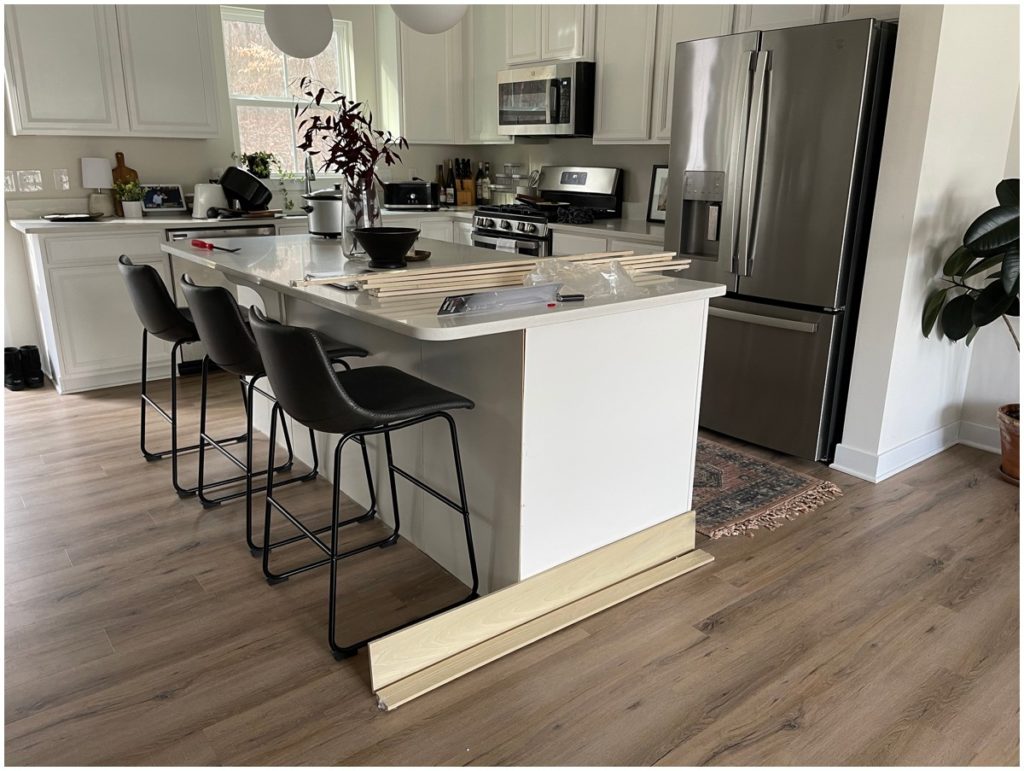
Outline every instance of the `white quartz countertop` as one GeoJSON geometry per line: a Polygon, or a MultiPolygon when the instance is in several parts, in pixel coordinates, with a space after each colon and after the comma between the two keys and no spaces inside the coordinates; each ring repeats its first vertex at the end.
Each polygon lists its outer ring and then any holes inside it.
{"type": "MultiPolygon", "coordinates": [[[[580,302],[558,304],[552,308],[533,305],[502,311],[438,317],[437,312],[445,293],[399,298],[375,298],[362,291],[340,289],[331,285],[291,286],[290,282],[311,274],[337,271],[337,275],[367,272],[366,262],[345,260],[339,242],[306,235],[214,239],[212,243],[229,248],[239,248],[238,252],[198,250],[182,242],[161,245],[161,249],[176,259],[190,261],[217,270],[238,283],[268,288],[337,312],[421,340],[450,340],[481,336],[632,311],[645,308],[699,300],[725,294],[725,286],[662,275],[647,274],[637,279],[638,294],[623,298],[590,298],[580,302]]],[[[415,246],[432,252],[429,261],[408,264],[410,268],[476,264],[508,260],[516,256],[469,246],[421,238],[415,246]]]]}

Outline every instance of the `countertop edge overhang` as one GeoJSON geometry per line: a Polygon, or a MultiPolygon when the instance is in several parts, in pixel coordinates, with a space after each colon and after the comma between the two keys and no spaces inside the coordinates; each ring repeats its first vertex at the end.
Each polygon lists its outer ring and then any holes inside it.
{"type": "MultiPolygon", "coordinates": [[[[197,250],[183,244],[161,244],[161,249],[173,257],[188,260],[223,273],[226,277],[240,284],[261,287],[305,301],[325,309],[423,341],[448,341],[524,330],[535,327],[578,321],[725,295],[725,285],[676,278],[644,276],[638,283],[645,288],[657,288],[659,293],[637,298],[612,300],[591,300],[580,303],[561,304],[556,308],[533,308],[512,313],[477,314],[461,318],[450,327],[418,325],[407,311],[388,313],[388,301],[373,300],[371,307],[361,307],[352,303],[365,293],[328,287],[295,287],[286,282],[240,269],[219,258],[227,253],[197,250]]],[[[435,253],[456,247],[445,242],[422,239],[418,242],[435,253]]],[[[308,236],[278,236],[273,241],[294,244],[308,236]]],[[[214,243],[237,246],[250,239],[218,239],[214,243]]],[[[445,293],[426,296],[424,300],[436,299],[438,306],[445,293]]],[[[301,269],[296,269],[290,279],[301,278],[301,269]]],[[[460,246],[461,251],[485,251],[460,246]]],[[[270,237],[257,239],[263,243],[271,241],[270,237]]],[[[487,255],[494,260],[494,252],[487,255]]]]}

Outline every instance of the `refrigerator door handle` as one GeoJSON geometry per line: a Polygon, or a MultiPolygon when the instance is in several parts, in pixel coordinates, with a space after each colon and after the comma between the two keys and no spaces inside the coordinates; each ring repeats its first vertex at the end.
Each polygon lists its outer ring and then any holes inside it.
{"type": "Polygon", "coordinates": [[[761,315],[711,306],[708,311],[710,316],[741,322],[810,334],[817,333],[818,325],[814,323],[761,315]]]}
{"type": "Polygon", "coordinates": [[[756,197],[758,188],[763,148],[763,134],[764,116],[767,108],[765,89],[770,61],[770,52],[762,50],[757,52],[754,68],[754,81],[752,91],[750,116],[748,122],[746,142],[746,155],[744,161],[742,197],[740,209],[738,275],[750,277],[753,259],[754,224],[756,216],[756,197]]]}

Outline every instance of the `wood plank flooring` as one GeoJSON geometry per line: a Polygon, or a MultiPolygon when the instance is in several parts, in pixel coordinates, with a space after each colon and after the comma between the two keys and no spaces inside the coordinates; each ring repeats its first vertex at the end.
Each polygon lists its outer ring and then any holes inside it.
{"type": "MultiPolygon", "coordinates": [[[[380,713],[369,689],[365,654],[337,663],[326,648],[326,575],[316,571],[269,588],[242,541],[243,507],[238,501],[208,511],[170,491],[169,462],[145,463],[137,451],[137,389],[128,387],[60,398],[49,389],[5,394],[5,585],[6,763],[20,765],[79,764],[660,765],[1019,764],[1019,491],[998,479],[995,456],[960,446],[875,486],[816,465],[751,449],[757,455],[838,483],[845,496],[775,531],[700,543],[717,561],[540,641],[390,713],[380,713]]],[[[407,543],[342,562],[342,627],[356,636],[458,597],[461,585],[407,543]]],[[[223,377],[216,385],[215,430],[229,435],[243,426],[235,386],[223,377]]],[[[286,498],[305,514],[327,508],[329,486],[318,481],[290,487],[286,498]]],[[[376,523],[345,529],[352,541],[376,535],[376,523]]],[[[154,447],[167,432],[155,421],[154,447]]],[[[194,460],[182,465],[185,480],[194,473],[194,460]]],[[[287,559],[317,556],[310,549],[287,559]]]]}

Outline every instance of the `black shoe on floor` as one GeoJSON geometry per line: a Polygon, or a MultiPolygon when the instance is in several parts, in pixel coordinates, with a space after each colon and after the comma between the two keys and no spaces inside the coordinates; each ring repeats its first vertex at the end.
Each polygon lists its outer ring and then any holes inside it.
{"type": "Polygon", "coordinates": [[[37,346],[33,345],[20,346],[23,375],[26,385],[30,388],[38,388],[44,386],[43,373],[41,367],[40,355],[37,346]]]}
{"type": "Polygon", "coordinates": [[[12,347],[4,347],[4,377],[5,387],[13,391],[19,391],[25,389],[25,384],[23,372],[23,366],[21,353],[18,348],[12,347]]]}

